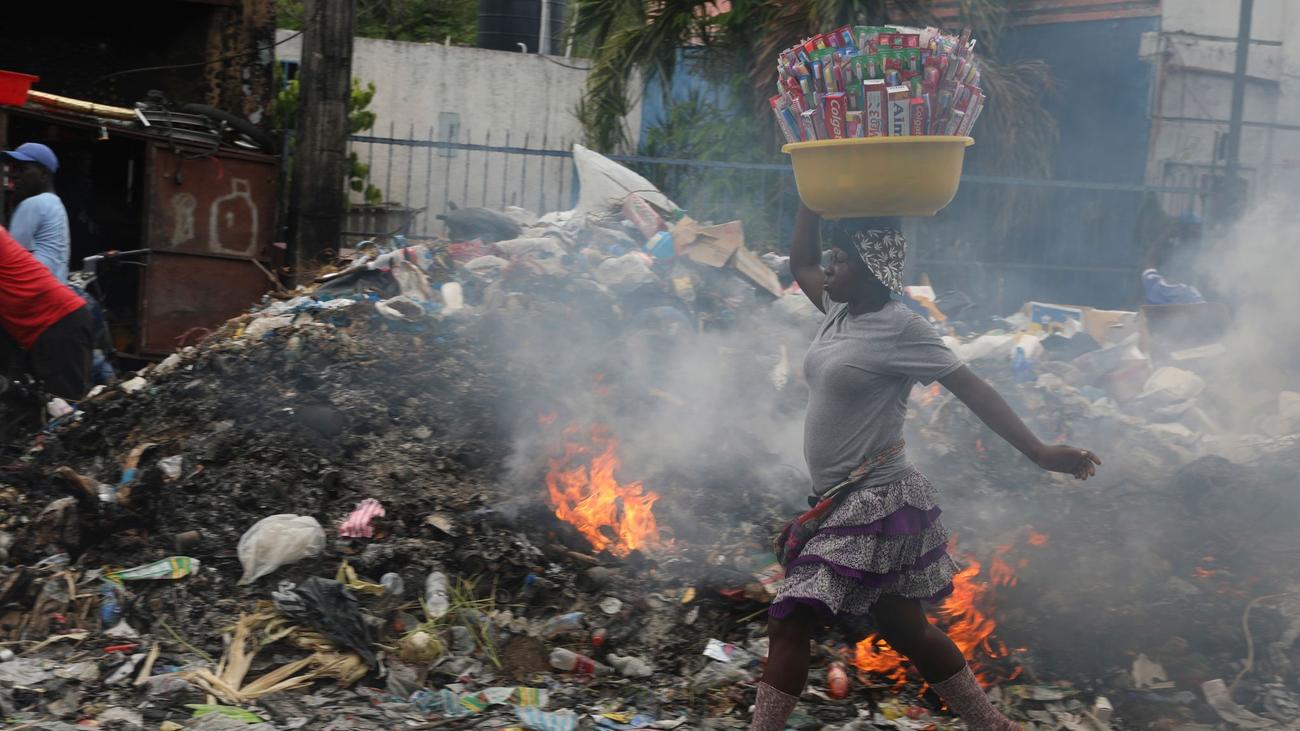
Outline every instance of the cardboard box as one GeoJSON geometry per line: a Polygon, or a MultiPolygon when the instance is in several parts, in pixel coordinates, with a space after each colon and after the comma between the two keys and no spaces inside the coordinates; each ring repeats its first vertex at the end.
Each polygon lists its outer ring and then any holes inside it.
{"type": "Polygon", "coordinates": [[[1030,301],[1025,304],[1024,311],[1029,317],[1032,323],[1046,327],[1053,324],[1064,325],[1074,320],[1082,327],[1085,309],[1084,307],[1069,305],[1063,305],[1030,301]]]}
{"type": "Polygon", "coordinates": [[[1077,323],[1077,327],[1088,334],[1102,346],[1113,344],[1136,332],[1138,315],[1136,312],[1102,310],[1084,306],[1055,304],[1030,301],[1022,309],[1034,324],[1050,329],[1057,325],[1062,329],[1068,331],[1077,323]]]}
{"type": "Polygon", "coordinates": [[[743,228],[740,220],[714,226],[702,226],[688,217],[684,217],[671,231],[681,255],[699,264],[716,268],[730,267],[753,284],[775,297],[779,297],[782,293],[779,278],[757,255],[745,248],[743,228]]]}
{"type": "Polygon", "coordinates": [[[1085,331],[1099,343],[1103,346],[1116,343],[1120,341],[1137,331],[1137,324],[1138,312],[1102,310],[1091,308],[1085,308],[1083,322],[1085,331]]]}

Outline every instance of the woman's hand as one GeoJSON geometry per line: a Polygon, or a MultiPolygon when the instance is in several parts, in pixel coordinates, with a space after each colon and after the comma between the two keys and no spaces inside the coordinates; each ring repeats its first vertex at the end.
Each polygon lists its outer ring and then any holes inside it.
{"type": "Polygon", "coordinates": [[[1037,465],[1048,471],[1070,474],[1081,480],[1086,480],[1091,476],[1095,475],[1097,465],[1101,465],[1101,460],[1091,451],[1066,445],[1042,446],[1035,456],[1034,460],[1037,465]]]}

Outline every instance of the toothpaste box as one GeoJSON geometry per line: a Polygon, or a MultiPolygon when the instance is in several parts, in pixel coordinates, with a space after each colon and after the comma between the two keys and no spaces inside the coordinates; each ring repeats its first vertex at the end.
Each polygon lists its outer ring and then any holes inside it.
{"type": "Polygon", "coordinates": [[[863,83],[864,97],[864,110],[863,114],[864,136],[868,137],[883,136],[887,134],[885,122],[887,111],[887,86],[883,80],[868,80],[863,83]]]}
{"type": "Polygon", "coordinates": [[[848,137],[853,138],[865,137],[864,129],[863,112],[859,111],[847,111],[846,116],[848,137]]]}
{"type": "Polygon", "coordinates": [[[842,139],[847,137],[847,98],[845,93],[841,92],[826,93],[823,99],[822,111],[824,121],[829,139],[842,139]]]}
{"type": "Polygon", "coordinates": [[[902,85],[887,88],[888,103],[886,124],[888,136],[909,136],[911,129],[910,92],[909,87],[902,85]]]}
{"type": "Polygon", "coordinates": [[[772,96],[769,101],[779,127],[787,142],[797,142],[801,140],[797,129],[791,124],[793,120],[789,113],[790,107],[789,101],[783,96],[772,96]]]}
{"type": "Polygon", "coordinates": [[[909,117],[910,135],[915,136],[919,136],[928,134],[928,115],[926,111],[926,101],[922,98],[913,98],[909,100],[909,117]]]}

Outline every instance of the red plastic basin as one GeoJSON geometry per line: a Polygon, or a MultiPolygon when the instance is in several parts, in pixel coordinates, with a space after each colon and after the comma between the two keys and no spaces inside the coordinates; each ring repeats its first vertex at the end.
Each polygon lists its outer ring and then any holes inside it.
{"type": "Polygon", "coordinates": [[[39,80],[38,76],[8,71],[0,71],[0,104],[20,106],[25,104],[29,90],[33,83],[39,80]]]}

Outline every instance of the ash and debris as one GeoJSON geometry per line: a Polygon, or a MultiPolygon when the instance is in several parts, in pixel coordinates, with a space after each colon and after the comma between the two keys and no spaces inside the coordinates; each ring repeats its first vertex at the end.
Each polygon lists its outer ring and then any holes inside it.
{"type": "MultiPolygon", "coordinates": [[[[669,200],[608,195],[561,214],[466,212],[454,224],[460,240],[357,250],[315,286],[270,299],[205,340],[80,404],[80,413],[54,421],[0,477],[0,716],[8,728],[387,729],[745,728],[765,651],[763,611],[775,582],[768,540],[805,494],[799,442],[804,394],[798,363],[817,316],[798,291],[775,295],[779,256],[758,273],[737,254],[689,256],[688,248],[725,242],[726,232],[680,218],[669,200]],[[606,526],[606,551],[555,515],[545,475],[597,439],[617,438],[618,480],[653,492],[657,529],[645,550],[624,551],[606,526]],[[258,520],[296,514],[298,533],[248,543],[300,557],[244,585],[241,538],[258,520]]],[[[939,317],[963,356],[1003,392],[1039,433],[1094,448],[1106,460],[1098,479],[1080,484],[1036,471],[942,392],[917,389],[909,425],[912,458],[943,486],[957,554],[981,565],[973,611],[993,628],[973,658],[1006,712],[1038,729],[1294,728],[1300,713],[1300,582],[1296,577],[1300,395],[1272,392],[1244,416],[1230,356],[1209,346],[1165,366],[1138,347],[1134,319],[1121,317],[1077,353],[1079,323],[1044,326],[1027,313],[983,324],[939,317]]],[[[830,635],[817,641],[809,687],[790,725],[799,729],[960,729],[916,678],[853,671],[854,647],[830,635]],[[833,661],[851,665],[848,698],[832,698],[825,673],[833,661]]]]}

